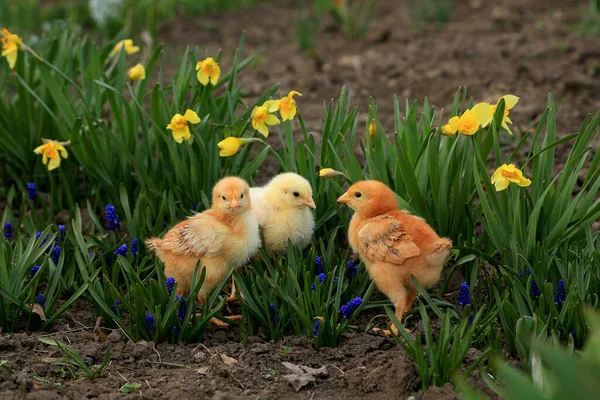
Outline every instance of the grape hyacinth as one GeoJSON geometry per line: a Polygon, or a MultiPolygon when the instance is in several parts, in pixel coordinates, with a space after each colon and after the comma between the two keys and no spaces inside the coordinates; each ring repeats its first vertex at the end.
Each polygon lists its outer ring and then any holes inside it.
{"type": "Polygon", "coordinates": [[[340,308],[340,312],[346,319],[350,319],[350,318],[356,310],[362,303],[362,299],[359,297],[355,297],[355,298],[351,300],[346,304],[341,306],[340,308]]]}
{"type": "Polygon", "coordinates": [[[182,295],[177,295],[176,297],[176,301],[182,300],[181,301],[178,310],[178,314],[177,314],[179,319],[182,320],[185,318],[188,308],[187,302],[184,296],[182,295]]]}
{"type": "Polygon", "coordinates": [[[315,261],[315,275],[319,275],[323,273],[323,265],[322,260],[320,256],[316,256],[315,261]]]}
{"type": "Polygon", "coordinates": [[[4,238],[8,240],[12,239],[14,235],[13,234],[12,224],[10,222],[6,222],[4,226],[4,238]]]}
{"type": "Polygon", "coordinates": [[[26,185],[28,193],[28,198],[31,200],[36,200],[37,196],[37,191],[35,183],[27,183],[26,185]]]}
{"type": "Polygon", "coordinates": [[[561,278],[558,282],[555,297],[555,304],[559,305],[563,303],[566,299],[566,293],[565,289],[564,282],[561,278]]]}
{"type": "Polygon", "coordinates": [[[62,251],[62,249],[60,246],[56,245],[54,245],[54,246],[51,253],[51,258],[55,265],[57,265],[59,260],[60,255],[62,251]]]}
{"type": "Polygon", "coordinates": [[[112,230],[118,230],[119,226],[119,220],[116,213],[115,208],[113,205],[109,204],[105,207],[106,218],[107,224],[107,229],[112,230]]]}
{"type": "Polygon", "coordinates": [[[45,306],[45,300],[46,302],[45,296],[41,293],[39,293],[36,297],[36,303],[43,307],[45,306]]]}
{"type": "Polygon", "coordinates": [[[346,276],[349,278],[352,278],[357,275],[358,271],[358,265],[359,263],[353,260],[349,260],[347,264],[346,276]]]}
{"type": "Polygon", "coordinates": [[[316,290],[316,285],[317,284],[313,283],[311,285],[311,292],[315,292],[316,290]]]}
{"type": "Polygon", "coordinates": [[[270,305],[269,303],[269,310],[271,318],[271,323],[274,324],[276,323],[275,310],[276,310],[275,305],[271,303],[270,305]]]}
{"type": "Polygon", "coordinates": [[[148,329],[154,329],[156,325],[155,324],[155,318],[153,314],[147,313],[145,318],[146,320],[146,324],[148,329]]]}
{"type": "Polygon", "coordinates": [[[326,278],[326,274],[324,273],[322,273],[317,276],[319,283],[323,284],[326,278]]]}
{"type": "Polygon", "coordinates": [[[320,320],[316,319],[314,324],[313,333],[315,337],[318,336],[319,328],[320,324],[320,320]]]}
{"type": "Polygon", "coordinates": [[[540,296],[540,290],[534,278],[532,278],[531,291],[531,295],[537,298],[540,296]]]}
{"type": "Polygon", "coordinates": [[[32,277],[36,275],[40,268],[40,266],[38,265],[34,265],[34,268],[33,266],[30,272],[30,276],[32,277]]]}
{"type": "Polygon", "coordinates": [[[131,242],[131,251],[130,249],[131,254],[136,255],[138,255],[138,240],[137,238],[133,238],[131,242]]]}
{"type": "Polygon", "coordinates": [[[176,280],[172,277],[168,277],[165,282],[166,284],[167,291],[169,296],[171,296],[176,280]]]}
{"type": "Polygon", "coordinates": [[[110,307],[114,314],[117,314],[117,307],[122,304],[120,300],[117,299],[115,302],[115,304],[111,306],[110,307]]]}
{"type": "Polygon", "coordinates": [[[463,307],[467,305],[471,304],[470,295],[470,291],[469,286],[467,282],[461,283],[458,299],[457,301],[458,305],[463,306],[463,307]]]}
{"type": "Polygon", "coordinates": [[[59,234],[58,236],[62,239],[60,240],[64,239],[67,230],[65,226],[59,224],[58,226],[59,234]]]}
{"type": "Polygon", "coordinates": [[[179,334],[179,328],[176,326],[174,326],[172,332],[173,332],[173,336],[178,336],[179,334]]]}
{"type": "Polygon", "coordinates": [[[125,257],[127,255],[127,251],[128,249],[127,244],[123,244],[114,252],[115,256],[121,256],[125,257]]]}

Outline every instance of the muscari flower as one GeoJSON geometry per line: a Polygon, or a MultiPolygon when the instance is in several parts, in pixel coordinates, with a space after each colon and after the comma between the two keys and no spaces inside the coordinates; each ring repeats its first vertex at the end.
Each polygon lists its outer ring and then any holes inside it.
{"type": "Polygon", "coordinates": [[[31,200],[36,200],[37,196],[37,191],[35,183],[27,183],[28,198],[31,200]]]}
{"type": "Polygon", "coordinates": [[[555,296],[555,304],[559,305],[563,303],[566,299],[566,293],[565,289],[564,282],[561,278],[557,284],[557,288],[555,296]]]}
{"type": "Polygon", "coordinates": [[[46,302],[45,296],[41,293],[39,293],[36,297],[36,303],[43,307],[45,306],[45,300],[46,302]]]}
{"type": "Polygon", "coordinates": [[[174,116],[173,116],[169,125],[167,125],[167,129],[171,130],[174,140],[178,143],[182,143],[184,139],[188,141],[191,137],[191,135],[189,127],[188,122],[192,124],[197,124],[201,121],[196,112],[188,108],[184,115],[178,113],[174,116]]]}
{"type": "Polygon", "coordinates": [[[146,77],[145,69],[141,63],[139,63],[133,67],[128,71],[128,75],[131,80],[133,81],[140,80],[144,80],[146,77]]]}
{"type": "Polygon", "coordinates": [[[174,277],[168,277],[165,282],[166,284],[166,288],[169,296],[171,296],[173,288],[176,282],[174,277]]]}
{"type": "Polygon", "coordinates": [[[472,136],[478,131],[479,127],[482,123],[478,118],[478,116],[470,110],[466,110],[460,117],[456,116],[452,117],[447,124],[442,127],[442,134],[448,136],[454,136],[458,133],[467,136],[472,136]]]}
{"type": "Polygon", "coordinates": [[[4,226],[4,238],[8,240],[12,239],[14,236],[13,232],[12,223],[10,222],[6,222],[4,226]]]}
{"type": "Polygon", "coordinates": [[[276,309],[275,305],[271,303],[270,305],[269,303],[269,311],[271,318],[271,323],[274,324],[276,323],[276,319],[275,314],[276,309]]]}
{"type": "Polygon", "coordinates": [[[323,284],[326,278],[326,274],[324,273],[322,273],[317,276],[319,283],[323,284]]]}
{"type": "Polygon", "coordinates": [[[504,111],[504,115],[502,121],[502,127],[508,131],[512,136],[512,133],[507,124],[512,124],[512,122],[508,116],[510,114],[510,110],[518,103],[519,97],[513,95],[507,94],[509,95],[502,96],[495,105],[488,103],[480,103],[475,105],[471,110],[482,122],[482,127],[486,127],[492,121],[494,114],[501,99],[504,99],[505,105],[504,111]]]}
{"type": "Polygon", "coordinates": [[[296,91],[290,91],[287,96],[284,97],[277,101],[277,107],[278,107],[283,121],[290,120],[294,118],[297,113],[296,103],[293,97],[296,95],[301,96],[303,95],[296,91]]]}
{"type": "Polygon", "coordinates": [[[107,225],[107,229],[112,230],[117,230],[119,227],[119,220],[116,213],[115,208],[112,204],[107,204],[105,208],[106,217],[107,225]]]}
{"type": "Polygon", "coordinates": [[[64,238],[66,234],[67,228],[63,225],[59,224],[58,227],[59,235],[61,239],[65,239],[64,238]]]}
{"type": "Polygon", "coordinates": [[[10,69],[13,69],[16,63],[19,49],[22,49],[23,45],[22,40],[18,35],[10,33],[6,28],[3,28],[1,32],[2,32],[2,38],[1,36],[0,41],[2,44],[2,50],[1,55],[6,58],[10,69]]]}
{"type": "Polygon", "coordinates": [[[54,245],[54,246],[51,253],[51,258],[53,262],[55,265],[58,264],[59,258],[62,251],[62,249],[60,246],[56,245],[54,245]]]}
{"type": "Polygon", "coordinates": [[[131,251],[130,249],[131,254],[136,255],[138,254],[138,240],[137,238],[133,238],[131,242],[131,251]]]}
{"type": "Polygon", "coordinates": [[[111,58],[117,55],[123,50],[129,55],[139,52],[140,48],[141,47],[133,45],[133,40],[129,39],[125,39],[118,42],[110,53],[108,58],[111,58]]]}
{"type": "Polygon", "coordinates": [[[515,167],[514,164],[504,164],[497,169],[494,173],[491,178],[491,183],[495,185],[496,191],[500,191],[504,190],[508,187],[511,182],[516,184],[521,187],[526,187],[531,185],[531,180],[524,177],[522,171],[515,167]]]}
{"type": "Polygon", "coordinates": [[[277,125],[280,121],[273,113],[278,110],[278,103],[273,100],[268,100],[261,106],[255,106],[252,112],[251,117],[252,127],[264,136],[268,138],[269,132],[269,126],[277,125]]]}
{"type": "Polygon", "coordinates": [[[358,267],[359,263],[353,260],[349,260],[347,263],[346,277],[351,278],[357,275],[358,271],[358,267]]]}
{"type": "Polygon", "coordinates": [[[180,304],[178,310],[178,314],[177,314],[179,319],[182,320],[185,318],[188,308],[187,302],[184,296],[182,295],[177,295],[176,297],[176,301],[180,301],[180,304]]]}
{"type": "Polygon", "coordinates": [[[111,306],[110,307],[114,314],[117,314],[117,307],[121,305],[122,304],[120,300],[117,299],[115,302],[115,304],[111,306]]]}
{"type": "Polygon", "coordinates": [[[121,256],[125,257],[127,254],[128,248],[127,244],[123,244],[114,252],[115,256],[121,256]]]}
{"type": "Polygon", "coordinates": [[[531,295],[536,298],[540,296],[540,290],[534,278],[532,278],[531,289],[531,295]]]}
{"type": "Polygon", "coordinates": [[[179,334],[179,328],[176,326],[174,326],[172,331],[174,336],[178,336],[179,334]]]}
{"type": "Polygon", "coordinates": [[[320,324],[320,320],[318,319],[316,319],[314,324],[313,333],[313,334],[315,337],[318,336],[319,328],[320,324]]]}
{"type": "Polygon", "coordinates": [[[355,298],[351,300],[346,304],[341,306],[340,308],[340,312],[346,319],[350,319],[350,318],[357,309],[362,303],[362,299],[359,297],[355,297],[355,298]]]}
{"type": "Polygon", "coordinates": [[[253,142],[257,141],[260,139],[252,138],[239,138],[231,136],[221,141],[217,144],[220,150],[219,155],[222,157],[228,157],[236,154],[241,146],[253,142]]]}
{"type": "Polygon", "coordinates": [[[153,314],[149,313],[147,313],[145,317],[146,323],[148,329],[154,329],[156,325],[155,324],[155,318],[153,314]]]}
{"type": "Polygon", "coordinates": [[[212,85],[216,85],[219,79],[220,75],[220,68],[218,64],[214,60],[212,57],[209,57],[204,60],[200,61],[196,64],[197,78],[200,83],[205,86],[210,82],[212,85]]]}
{"type": "Polygon", "coordinates": [[[40,268],[40,266],[38,265],[34,265],[34,268],[33,266],[30,272],[30,276],[32,277],[36,275],[40,268]]]}
{"type": "Polygon", "coordinates": [[[48,166],[48,170],[50,171],[59,167],[61,162],[61,158],[68,159],[68,153],[64,146],[70,145],[70,141],[64,142],[60,142],[43,138],[42,139],[43,144],[34,149],[34,153],[42,155],[43,164],[48,166]]]}
{"type": "Polygon", "coordinates": [[[315,275],[320,275],[322,272],[323,274],[323,264],[322,259],[321,257],[317,255],[315,258],[315,275]]]}
{"type": "Polygon", "coordinates": [[[461,283],[458,299],[457,301],[458,305],[463,306],[463,307],[467,305],[471,304],[470,295],[470,291],[469,286],[467,282],[461,283]]]}

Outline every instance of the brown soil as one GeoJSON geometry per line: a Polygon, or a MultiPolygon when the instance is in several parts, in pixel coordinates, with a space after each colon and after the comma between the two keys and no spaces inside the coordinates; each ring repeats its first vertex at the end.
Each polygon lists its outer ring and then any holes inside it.
{"type": "MultiPolygon", "coordinates": [[[[4,334],[0,335],[0,360],[6,360],[7,364],[0,368],[0,398],[5,399],[110,398],[135,397],[175,399],[188,398],[235,399],[313,398],[342,399],[395,399],[413,396],[417,399],[456,399],[457,395],[451,385],[419,392],[420,382],[415,365],[391,339],[356,331],[344,335],[342,345],[337,348],[323,348],[315,350],[310,339],[290,336],[279,342],[266,341],[260,336],[250,337],[246,346],[242,345],[238,328],[224,329],[212,327],[207,331],[204,344],[175,345],[131,342],[119,330],[105,331],[109,335],[99,335],[93,331],[95,322],[84,301],[79,303],[49,332],[4,334]],[[66,367],[55,364],[64,356],[59,350],[38,340],[40,336],[53,338],[69,344],[83,357],[89,366],[98,366],[102,361],[107,347],[110,348],[110,365],[103,375],[92,381],[72,373],[66,367]],[[328,376],[319,378],[296,392],[283,376],[292,373],[283,366],[282,361],[314,368],[327,367],[328,376]],[[120,393],[119,388],[126,383],[139,383],[143,386],[133,394],[120,393]]],[[[470,382],[491,395],[483,384],[471,378],[470,382]]],[[[466,361],[471,361],[477,357],[479,351],[472,349],[466,361]]]]}

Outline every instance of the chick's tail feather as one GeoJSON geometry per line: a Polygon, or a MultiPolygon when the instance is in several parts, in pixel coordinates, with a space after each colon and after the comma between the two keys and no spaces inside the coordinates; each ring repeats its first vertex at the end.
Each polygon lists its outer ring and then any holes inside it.
{"type": "Polygon", "coordinates": [[[151,251],[155,252],[157,248],[161,245],[162,241],[162,239],[158,238],[150,238],[145,241],[145,245],[148,250],[151,251]]]}

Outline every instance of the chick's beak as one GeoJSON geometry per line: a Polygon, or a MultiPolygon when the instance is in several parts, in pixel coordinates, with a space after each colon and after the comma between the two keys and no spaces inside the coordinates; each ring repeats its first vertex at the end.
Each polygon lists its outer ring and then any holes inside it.
{"type": "Polygon", "coordinates": [[[350,199],[347,192],[345,193],[337,199],[337,202],[342,203],[349,203],[350,201],[350,199]]]}
{"type": "Polygon", "coordinates": [[[238,202],[235,198],[231,200],[230,205],[231,209],[235,211],[237,211],[239,208],[239,204],[238,202]]]}
{"type": "Polygon", "coordinates": [[[316,206],[312,197],[309,197],[305,199],[304,203],[305,205],[314,209],[316,209],[316,206]]]}

